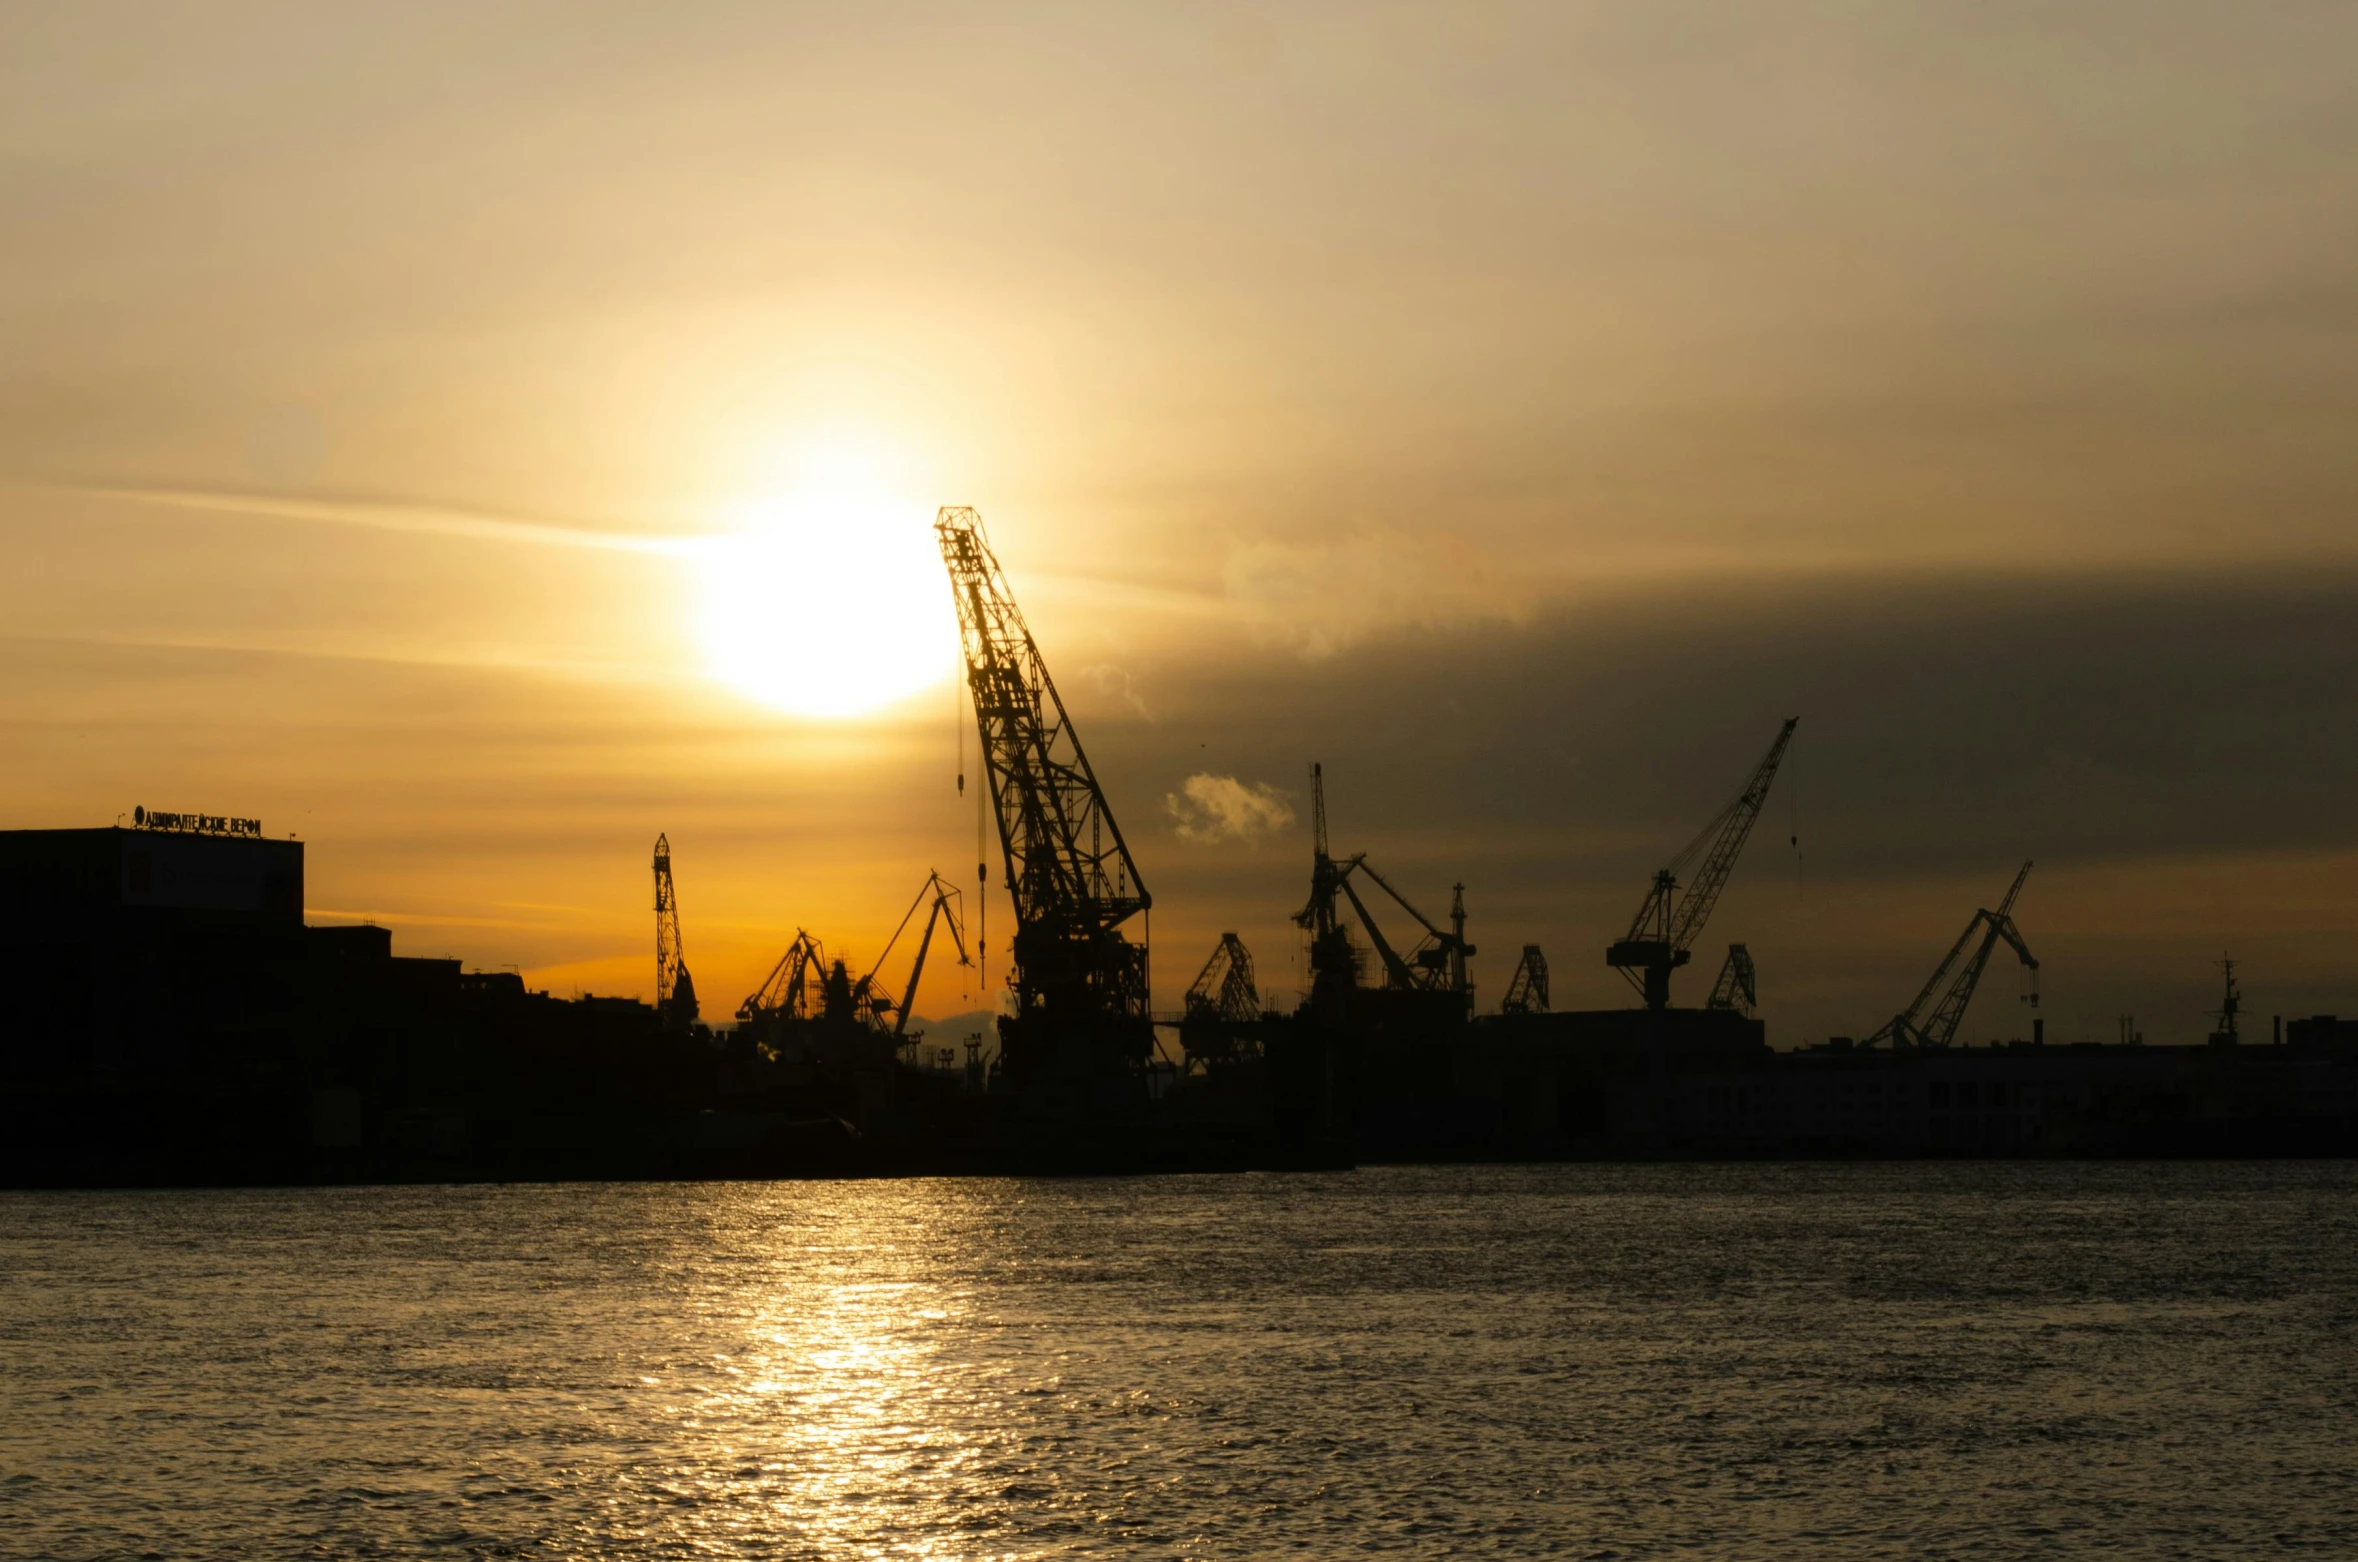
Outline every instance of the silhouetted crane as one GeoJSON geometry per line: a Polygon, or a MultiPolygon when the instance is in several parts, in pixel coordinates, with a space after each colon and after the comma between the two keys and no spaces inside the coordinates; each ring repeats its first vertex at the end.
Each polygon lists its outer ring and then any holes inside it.
{"type": "Polygon", "coordinates": [[[1293,920],[1310,934],[1309,961],[1311,980],[1309,1008],[1322,1024],[1338,1030],[1348,1023],[1351,994],[1357,985],[1360,962],[1340,921],[1338,903],[1342,889],[1342,873],[1331,854],[1321,765],[1314,762],[1311,768],[1314,854],[1310,898],[1293,920]]]}
{"type": "Polygon", "coordinates": [[[669,844],[665,834],[659,834],[653,853],[653,868],[656,923],[656,1006],[660,1022],[665,1030],[684,1033],[697,1018],[699,1012],[692,978],[685,963],[669,844]]]}
{"type": "Polygon", "coordinates": [[[1293,920],[1312,934],[1313,998],[1322,974],[1349,972],[1356,981],[1356,965],[1339,920],[1338,897],[1349,901],[1384,970],[1386,987],[1402,991],[1449,992],[1471,997],[1465,959],[1478,951],[1464,940],[1465,914],[1462,883],[1454,886],[1450,928],[1445,930],[1428,918],[1359,853],[1338,863],[1328,849],[1322,767],[1313,765],[1314,859],[1311,898],[1293,920]],[[1423,928],[1423,937],[1404,957],[1386,936],[1351,881],[1362,873],[1423,928]]]}
{"type": "Polygon", "coordinates": [[[962,967],[972,964],[963,941],[963,930],[956,906],[960,892],[940,878],[938,872],[931,872],[876,962],[876,969],[861,982],[863,991],[874,994],[869,1007],[880,1017],[888,1012],[892,1017],[891,1033],[897,1043],[903,1037],[937,926],[947,926],[962,967]],[[881,983],[881,971],[904,930],[930,895],[931,903],[904,994],[894,1001],[881,983]]]}
{"type": "Polygon", "coordinates": [[[1865,1040],[1869,1048],[1882,1041],[1896,1047],[1944,1048],[1951,1045],[1993,951],[2001,939],[2014,949],[2021,964],[2032,972],[2031,1004],[2036,1005],[2038,961],[2028,949],[2011,917],[2011,910],[2033,865],[2025,861],[1996,911],[1979,908],[1911,1005],[1865,1040]]]}
{"type": "Polygon", "coordinates": [[[1250,1022],[1261,1018],[1261,1003],[1255,982],[1252,958],[1236,932],[1226,932],[1185,996],[1184,1013],[1189,1020],[1207,1019],[1233,1023],[1250,1022]]]}
{"type": "Polygon", "coordinates": [[[956,904],[960,892],[932,873],[878,957],[875,969],[862,976],[853,976],[844,960],[828,960],[821,941],[801,929],[761,985],[738,1006],[736,1017],[746,1023],[820,1021],[854,1024],[901,1042],[937,927],[947,926],[962,965],[971,965],[956,904]],[[902,934],[930,897],[931,903],[904,993],[897,1000],[883,981],[882,970],[902,934]]]}
{"type": "Polygon", "coordinates": [[[795,1020],[816,1018],[823,1003],[821,984],[827,963],[821,942],[800,928],[792,942],[760,986],[737,1007],[736,1018],[745,1023],[774,1017],[795,1020]]]}
{"type": "Polygon", "coordinates": [[[1683,851],[1655,875],[1653,885],[1624,937],[1609,947],[1606,958],[1643,996],[1647,1009],[1659,1010],[1668,1007],[1671,972],[1690,960],[1690,949],[1711,914],[1762,807],[1799,718],[1789,718],[1737,797],[1683,851]],[[1700,857],[1700,864],[1683,895],[1679,892],[1681,871],[1700,857]]]}
{"type": "Polygon", "coordinates": [[[1122,934],[1122,926],[1152,903],[1030,631],[972,508],[943,507],[934,527],[956,598],[965,668],[1017,926],[1013,943],[1016,1014],[1003,1024],[1002,1057],[1012,1079],[1049,1062],[1089,1070],[1142,1065],[1152,1054],[1148,951],[1122,934]]]}
{"type": "Polygon", "coordinates": [[[2236,975],[2239,962],[2224,954],[2217,964],[2222,973],[2223,983],[2222,1008],[2212,1013],[2218,1024],[2208,1039],[2212,1045],[2231,1046],[2238,1045],[2240,1039],[2239,1020],[2242,998],[2236,975]]]}
{"type": "Polygon", "coordinates": [[[1550,1003],[1548,967],[1540,945],[1530,944],[1524,946],[1501,1003],[1501,1012],[1509,1014],[1535,1014],[1549,1012],[1550,1003]]]}
{"type": "Polygon", "coordinates": [[[1340,869],[1340,888],[1350,901],[1387,971],[1387,985],[1401,990],[1468,992],[1464,958],[1476,951],[1463,940],[1465,917],[1462,883],[1453,887],[1452,926],[1446,931],[1431,921],[1367,861],[1364,853],[1351,858],[1340,869]],[[1355,874],[1363,874],[1376,884],[1424,930],[1424,935],[1405,957],[1396,952],[1350,882],[1355,874]]]}
{"type": "Polygon", "coordinates": [[[1190,1064],[1216,1068],[1260,1056],[1262,1011],[1251,956],[1236,933],[1227,932],[1187,991],[1178,1030],[1183,1049],[1190,1064]]]}
{"type": "Polygon", "coordinates": [[[1737,1011],[1749,1016],[1757,1004],[1756,975],[1754,964],[1745,944],[1733,942],[1705,1007],[1712,1009],[1737,1011]]]}

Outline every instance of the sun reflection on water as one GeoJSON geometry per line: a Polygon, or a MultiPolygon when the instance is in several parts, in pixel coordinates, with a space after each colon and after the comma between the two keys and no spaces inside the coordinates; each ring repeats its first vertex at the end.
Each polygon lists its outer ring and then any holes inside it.
{"type": "Polygon", "coordinates": [[[904,1185],[881,1197],[876,1187],[749,1191],[760,1205],[785,1204],[766,1262],[748,1265],[733,1294],[709,1297],[711,1307],[743,1318],[709,1360],[707,1388],[685,1417],[729,1455],[711,1463],[713,1524],[741,1538],[766,1530],[774,1539],[838,1555],[971,1556],[971,1547],[949,1544],[971,1502],[969,1483],[984,1455],[976,1417],[989,1375],[951,1344],[974,1319],[972,1290],[941,1278],[933,1258],[944,1234],[972,1217],[971,1195],[948,1185],[904,1185]],[[879,1510],[894,1512],[889,1545],[879,1540],[879,1510]]]}

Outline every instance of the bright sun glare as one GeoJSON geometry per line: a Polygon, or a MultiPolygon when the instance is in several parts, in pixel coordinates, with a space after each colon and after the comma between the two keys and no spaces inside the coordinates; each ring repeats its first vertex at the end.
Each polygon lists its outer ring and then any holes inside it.
{"type": "Polygon", "coordinates": [[[715,541],[702,563],[701,639],[713,675],[750,697],[781,711],[812,717],[850,717],[872,712],[940,681],[955,664],[955,611],[931,530],[932,509],[907,489],[903,471],[874,445],[852,436],[834,436],[805,448],[781,493],[738,506],[729,535],[715,541]]]}

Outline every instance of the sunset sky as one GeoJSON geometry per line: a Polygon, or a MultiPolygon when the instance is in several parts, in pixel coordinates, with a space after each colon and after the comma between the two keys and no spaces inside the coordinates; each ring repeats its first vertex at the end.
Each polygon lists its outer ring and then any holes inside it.
{"type": "MultiPolygon", "coordinates": [[[[705,1011],[725,1018],[799,927],[871,957],[931,867],[972,888],[976,816],[955,792],[954,613],[928,527],[938,504],[979,506],[1151,886],[1158,1008],[1234,927],[1278,990],[1301,982],[1309,762],[1326,763],[1335,832],[1438,916],[1463,880],[1487,1008],[1526,941],[1547,948],[1560,1009],[1627,999],[1602,957],[1660,865],[1727,800],[1786,715],[1802,718],[1786,773],[1679,994],[1699,1002],[1729,939],[1753,949],[1772,1043],[1871,1030],[1908,999],[1970,914],[2037,858],[2016,919],[2042,959],[2050,1037],[2196,1039],[2227,949],[2259,1014],[2358,1013],[2358,17],[2354,6],[1630,4],[1509,7],[102,6],[0,9],[0,827],[106,825],[136,804],[250,814],[307,842],[311,919],[389,923],[399,951],[516,968],[555,991],[651,992],[650,845],[667,831],[705,1011]]],[[[1996,969],[1965,1033],[2028,1034],[2016,972],[1996,969]]],[[[936,1015],[985,1001],[945,978],[919,1000],[936,1015]]]]}

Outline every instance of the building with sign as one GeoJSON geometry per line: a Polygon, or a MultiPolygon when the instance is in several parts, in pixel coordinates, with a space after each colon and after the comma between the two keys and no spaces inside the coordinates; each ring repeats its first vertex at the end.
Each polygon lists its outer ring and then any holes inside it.
{"type": "Polygon", "coordinates": [[[192,1064],[229,1049],[245,1054],[287,1028],[289,973],[302,956],[304,861],[303,843],[243,834],[106,828],[0,832],[0,964],[11,1000],[0,1008],[0,1066],[13,1074],[140,1072],[192,1064]]]}

